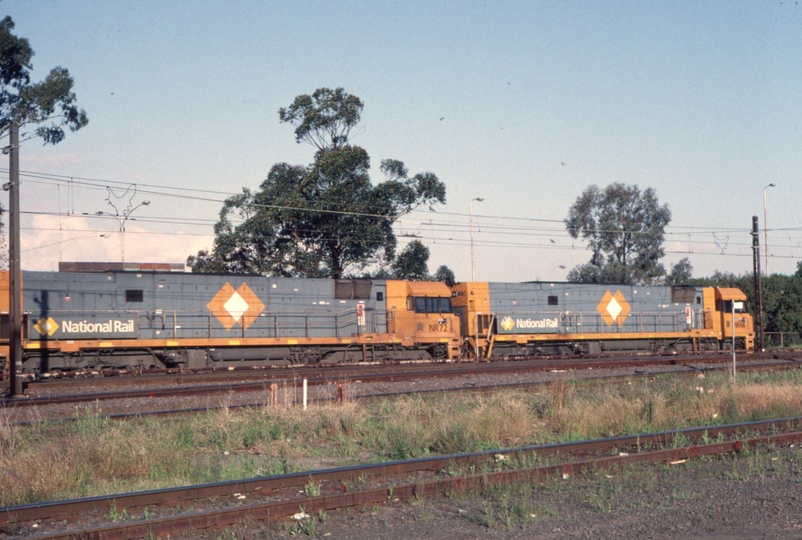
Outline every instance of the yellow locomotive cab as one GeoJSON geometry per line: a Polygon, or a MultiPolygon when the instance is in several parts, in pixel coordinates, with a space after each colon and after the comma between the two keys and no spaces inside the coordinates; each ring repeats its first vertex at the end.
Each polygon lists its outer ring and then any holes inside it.
{"type": "Polygon", "coordinates": [[[754,350],[754,337],[753,318],[747,313],[746,306],[747,297],[742,291],[736,288],[714,288],[715,314],[713,318],[713,326],[717,333],[722,336],[723,341],[731,340],[734,332],[735,339],[742,339],[746,349],[750,351],[754,350]]]}
{"type": "Polygon", "coordinates": [[[453,309],[451,289],[443,283],[437,282],[387,281],[388,310],[391,314],[388,331],[397,335],[405,346],[428,347],[435,358],[454,358],[459,355],[460,339],[460,322],[453,309]]]}

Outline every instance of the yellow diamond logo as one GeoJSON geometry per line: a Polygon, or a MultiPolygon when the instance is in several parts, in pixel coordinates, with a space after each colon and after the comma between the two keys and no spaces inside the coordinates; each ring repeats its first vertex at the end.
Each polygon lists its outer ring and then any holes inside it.
{"type": "Polygon", "coordinates": [[[514,320],[510,317],[508,316],[501,320],[501,325],[504,330],[508,332],[512,330],[514,328],[515,324],[514,320]]]}
{"type": "Polygon", "coordinates": [[[224,327],[229,331],[235,324],[239,324],[246,330],[256,319],[263,310],[265,306],[254,292],[244,282],[236,291],[230,283],[226,283],[206,306],[224,327]]]}
{"type": "Polygon", "coordinates": [[[622,327],[627,317],[631,310],[631,307],[619,289],[613,296],[608,289],[597,306],[597,310],[600,314],[607,325],[611,326],[615,324],[622,327]]]}
{"type": "Polygon", "coordinates": [[[42,318],[34,325],[34,328],[42,335],[52,336],[59,328],[59,326],[53,318],[49,317],[48,319],[42,318]]]}

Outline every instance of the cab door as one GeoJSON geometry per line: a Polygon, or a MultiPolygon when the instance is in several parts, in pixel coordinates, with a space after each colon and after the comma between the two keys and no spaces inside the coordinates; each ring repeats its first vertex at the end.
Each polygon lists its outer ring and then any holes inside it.
{"type": "Polygon", "coordinates": [[[369,321],[371,332],[382,333],[388,333],[388,327],[387,292],[386,284],[382,282],[373,282],[373,297],[370,302],[373,306],[369,321]]]}

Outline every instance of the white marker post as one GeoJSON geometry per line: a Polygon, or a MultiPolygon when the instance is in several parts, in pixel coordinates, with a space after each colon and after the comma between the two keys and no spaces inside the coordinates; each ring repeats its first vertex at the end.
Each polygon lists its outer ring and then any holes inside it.
{"type": "Polygon", "coordinates": [[[305,377],[303,380],[303,410],[307,410],[307,391],[308,387],[307,380],[305,377]]]}
{"type": "Polygon", "coordinates": [[[738,307],[738,309],[743,309],[743,302],[739,302],[731,301],[731,313],[732,349],[732,384],[735,384],[736,380],[736,347],[735,330],[736,326],[735,313],[735,308],[738,307]]]}

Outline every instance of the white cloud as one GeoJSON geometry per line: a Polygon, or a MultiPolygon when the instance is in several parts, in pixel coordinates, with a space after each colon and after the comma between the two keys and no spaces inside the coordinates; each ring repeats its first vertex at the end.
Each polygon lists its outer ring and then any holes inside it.
{"type": "MultiPolygon", "coordinates": [[[[24,270],[36,270],[57,271],[59,261],[117,262],[121,260],[121,240],[119,230],[100,229],[96,227],[97,222],[80,216],[72,216],[68,219],[61,219],[57,216],[33,216],[30,228],[21,230],[22,266],[24,270]]],[[[126,262],[184,263],[188,255],[196,254],[199,250],[209,248],[213,242],[213,236],[190,235],[179,232],[154,232],[138,225],[128,223],[124,236],[124,252],[126,262]]]]}

